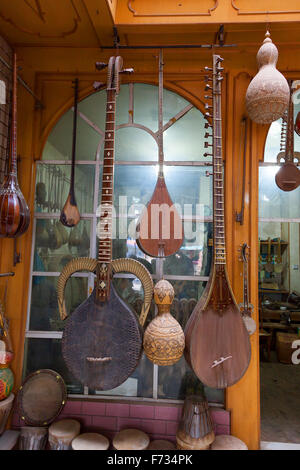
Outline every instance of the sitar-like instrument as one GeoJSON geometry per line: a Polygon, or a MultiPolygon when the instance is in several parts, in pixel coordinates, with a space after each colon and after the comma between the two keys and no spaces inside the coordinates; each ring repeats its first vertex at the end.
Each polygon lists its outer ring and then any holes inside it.
{"type": "Polygon", "coordinates": [[[174,254],[179,250],[183,242],[183,227],[182,220],[169,194],[164,177],[163,124],[163,61],[162,50],[160,50],[159,57],[159,97],[158,101],[159,105],[158,145],[159,155],[159,169],[157,182],[151,199],[142,213],[137,226],[137,237],[136,241],[140,249],[145,253],[153,257],[166,257],[174,254]]]}
{"type": "Polygon", "coordinates": [[[61,209],[60,221],[64,226],[69,227],[74,227],[79,223],[80,219],[80,213],[78,209],[75,194],[75,167],[76,149],[77,127],[77,123],[78,91],[78,87],[79,83],[78,79],[75,79],[74,84],[74,105],[73,124],[72,147],[72,155],[71,172],[70,187],[68,196],[64,206],[62,210],[61,209]]]}
{"type": "Polygon", "coordinates": [[[213,149],[213,206],[214,228],[214,258],[209,279],[204,292],[194,309],[185,328],[185,337],[186,341],[185,358],[201,382],[210,387],[220,389],[228,387],[239,381],[248,368],[251,356],[251,348],[248,334],[229,282],[226,266],[223,180],[222,135],[221,98],[222,69],[221,64],[223,60],[219,55],[213,55],[213,64],[212,71],[212,86],[206,84],[206,90],[212,90],[213,112],[212,116],[205,114],[208,119],[212,117],[212,126],[209,122],[206,127],[212,127],[213,149]]]}
{"type": "Polygon", "coordinates": [[[241,248],[241,253],[243,264],[243,303],[240,303],[239,306],[247,330],[250,336],[256,331],[256,323],[252,317],[252,313],[254,308],[252,304],[249,301],[249,293],[248,270],[248,259],[249,257],[248,252],[249,248],[247,244],[248,243],[244,243],[241,248]]]}
{"type": "Polygon", "coordinates": [[[294,107],[293,103],[292,82],[293,81],[289,80],[290,92],[290,96],[287,117],[286,135],[285,146],[285,151],[278,154],[277,158],[277,162],[280,163],[283,158],[285,162],[281,167],[275,176],[275,181],[277,186],[282,190],[287,192],[296,189],[300,184],[300,171],[295,163],[295,159],[300,163],[300,152],[294,151],[294,133],[295,129],[294,122],[294,107]]]}
{"type": "Polygon", "coordinates": [[[13,82],[12,105],[12,121],[11,125],[10,152],[11,156],[9,173],[6,177],[2,187],[0,189],[0,237],[16,238],[24,234],[28,228],[30,221],[30,213],[25,199],[18,184],[17,171],[17,60],[16,53],[14,53],[13,62],[13,82]]]}
{"type": "Polygon", "coordinates": [[[108,65],[106,119],[100,219],[98,235],[99,239],[98,259],[80,258],[70,261],[64,268],[58,280],[58,301],[61,318],[67,317],[64,295],[66,282],[73,273],[79,271],[96,272],[95,288],[90,296],[67,318],[62,339],[62,354],[69,369],[75,377],[83,384],[95,390],[110,390],[123,383],[132,373],[137,366],[142,352],[143,326],[151,303],[153,292],[153,284],[150,274],[142,264],[132,259],[122,259],[112,260],[112,224],[114,165],[115,119],[116,109],[116,97],[119,91],[120,81],[119,77],[122,73],[133,69],[123,69],[122,57],[110,57],[108,65]],[[139,319],[136,315],[120,297],[116,291],[111,281],[112,275],[117,272],[127,272],[132,273],[141,280],[144,290],[144,301],[139,319]]]}

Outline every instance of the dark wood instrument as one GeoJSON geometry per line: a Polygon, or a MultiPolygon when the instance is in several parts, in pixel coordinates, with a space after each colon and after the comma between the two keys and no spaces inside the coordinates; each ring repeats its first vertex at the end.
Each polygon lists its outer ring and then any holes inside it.
{"type": "Polygon", "coordinates": [[[158,138],[159,160],[159,170],[157,182],[151,199],[142,213],[137,226],[137,244],[143,252],[153,257],[167,257],[177,252],[180,248],[183,242],[183,226],[181,218],[177,210],[172,201],[166,186],[163,169],[164,162],[163,143],[163,63],[162,52],[160,49],[159,62],[159,127],[158,138]]]}
{"type": "Polygon", "coordinates": [[[249,247],[248,247],[247,243],[243,243],[241,250],[241,254],[243,263],[243,303],[239,304],[239,307],[242,314],[245,325],[250,336],[256,331],[256,323],[252,317],[252,313],[254,308],[252,304],[249,301],[249,292],[248,285],[249,287],[248,278],[248,257],[249,259],[248,251],[249,247]]]}
{"type": "Polygon", "coordinates": [[[278,187],[282,190],[287,192],[296,189],[300,184],[300,171],[294,162],[296,158],[300,163],[300,152],[294,152],[294,133],[295,129],[294,124],[294,107],[293,103],[292,82],[293,81],[289,80],[290,89],[291,90],[287,118],[286,140],[285,143],[285,152],[280,152],[277,157],[277,162],[280,163],[282,158],[286,161],[281,167],[275,176],[275,181],[278,187]]]}
{"type": "MultiPolygon", "coordinates": [[[[212,123],[207,125],[212,127],[213,147],[213,180],[214,250],[214,259],[208,283],[202,296],[193,311],[186,326],[185,331],[186,344],[185,355],[187,361],[201,381],[208,386],[214,388],[226,388],[237,382],[245,373],[249,365],[251,354],[251,348],[248,334],[229,282],[226,266],[223,179],[221,105],[222,57],[213,54],[212,82],[213,86],[207,85],[205,89],[212,89],[213,108],[212,123]]],[[[206,116],[210,118],[209,112],[206,116]]]]}
{"type": "Polygon", "coordinates": [[[22,235],[28,228],[30,221],[30,213],[27,204],[18,184],[17,171],[17,62],[16,53],[14,53],[13,64],[13,85],[12,108],[11,138],[10,140],[11,154],[10,169],[0,190],[0,237],[15,238],[22,235]]]}
{"type": "Polygon", "coordinates": [[[62,339],[62,351],[64,359],[69,369],[81,383],[93,389],[100,390],[110,390],[123,383],[132,373],[137,366],[142,352],[143,331],[141,325],[145,321],[150,305],[153,292],[153,283],[150,275],[144,266],[137,261],[128,259],[112,261],[112,223],[114,164],[115,121],[116,105],[116,97],[119,91],[119,75],[124,71],[122,58],[112,56],[108,63],[106,118],[100,220],[98,227],[99,247],[98,260],[87,258],[74,259],[65,266],[59,278],[58,285],[58,297],[59,307],[62,318],[66,316],[65,308],[64,293],[66,281],[74,272],[84,270],[96,273],[95,287],[91,295],[67,318],[62,339]],[[125,271],[134,273],[142,282],[144,289],[144,305],[141,315],[143,319],[140,323],[136,315],[118,295],[111,282],[111,276],[114,271],[125,271]]]}
{"type": "Polygon", "coordinates": [[[80,219],[80,213],[78,209],[76,200],[75,195],[75,191],[74,187],[75,183],[75,169],[76,147],[77,127],[77,123],[78,91],[78,86],[79,82],[78,79],[75,79],[74,84],[74,103],[73,126],[72,151],[71,177],[70,183],[70,187],[68,196],[64,206],[61,212],[60,219],[62,224],[68,227],[73,227],[79,223],[80,219]]]}

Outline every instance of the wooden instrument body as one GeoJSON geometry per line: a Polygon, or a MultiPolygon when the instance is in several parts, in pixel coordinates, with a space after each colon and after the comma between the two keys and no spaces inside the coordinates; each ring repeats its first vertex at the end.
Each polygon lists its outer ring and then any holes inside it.
{"type": "Polygon", "coordinates": [[[67,319],[62,338],[62,351],[64,359],[69,369],[82,384],[88,384],[89,388],[100,390],[110,390],[121,384],[132,374],[138,363],[142,353],[142,341],[143,333],[137,317],[119,296],[111,284],[109,297],[105,302],[97,301],[95,288],[92,293],[67,319]]]}
{"type": "Polygon", "coordinates": [[[13,77],[12,119],[10,144],[11,146],[11,154],[10,171],[6,177],[3,185],[0,190],[0,237],[15,238],[20,236],[28,229],[30,221],[30,213],[27,204],[18,184],[17,173],[17,69],[16,54],[14,54],[13,77]]]}
{"type": "Polygon", "coordinates": [[[275,181],[277,186],[282,190],[286,192],[292,191],[297,188],[300,184],[300,172],[296,165],[292,162],[285,162],[283,166],[279,170],[275,176],[275,181]]]}
{"type": "Polygon", "coordinates": [[[234,384],[243,376],[247,369],[251,358],[251,347],[247,331],[229,283],[226,266],[217,265],[213,267],[205,295],[196,306],[186,328],[186,343],[189,347],[186,351],[186,358],[196,374],[201,381],[212,388],[222,389],[234,384]],[[222,361],[217,366],[215,361],[222,361]]]}
{"type": "Polygon", "coordinates": [[[138,233],[137,243],[141,250],[150,256],[155,257],[167,257],[177,252],[180,248],[183,242],[183,227],[181,218],[169,194],[165,181],[164,176],[159,176],[151,199],[142,214],[137,229],[138,233]]]}

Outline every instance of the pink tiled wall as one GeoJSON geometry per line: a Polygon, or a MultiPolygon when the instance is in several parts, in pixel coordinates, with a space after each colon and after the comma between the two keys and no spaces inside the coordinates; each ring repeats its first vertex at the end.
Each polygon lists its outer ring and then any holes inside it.
{"type": "MultiPolygon", "coordinates": [[[[166,406],[147,404],[132,404],[108,402],[69,400],[66,404],[58,419],[69,418],[74,418],[81,422],[83,432],[89,431],[100,432],[112,440],[117,431],[126,428],[136,428],[144,431],[149,435],[151,439],[166,439],[171,441],[175,441],[176,432],[181,415],[182,405],[166,406]]],[[[230,412],[219,408],[211,408],[211,413],[214,424],[214,430],[216,434],[230,434],[230,412]]],[[[24,424],[16,411],[13,413],[12,427],[16,428],[24,424]]]]}

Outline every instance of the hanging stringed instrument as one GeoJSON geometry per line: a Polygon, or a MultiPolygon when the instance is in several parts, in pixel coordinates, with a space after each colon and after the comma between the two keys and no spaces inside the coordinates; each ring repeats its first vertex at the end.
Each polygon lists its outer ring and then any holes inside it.
{"type": "Polygon", "coordinates": [[[248,247],[247,243],[244,243],[241,248],[241,252],[243,264],[243,303],[239,304],[240,311],[241,311],[244,322],[249,335],[252,335],[256,330],[256,323],[252,317],[253,305],[249,302],[248,279],[248,252],[249,247],[248,247]]]}
{"type": "Polygon", "coordinates": [[[212,70],[212,80],[213,86],[206,85],[206,89],[212,89],[213,107],[212,123],[207,126],[212,127],[213,149],[213,205],[214,227],[214,259],[209,279],[204,292],[194,309],[185,328],[185,335],[186,343],[185,356],[187,361],[201,382],[210,387],[219,389],[229,387],[238,381],[245,373],[249,365],[251,354],[251,348],[248,334],[229,282],[226,266],[223,179],[222,137],[221,103],[222,59],[219,55],[213,55],[213,68],[207,70],[212,70]]]}
{"type": "Polygon", "coordinates": [[[73,126],[72,151],[71,176],[69,193],[66,201],[61,213],[60,217],[60,221],[64,226],[69,227],[73,227],[79,223],[80,219],[80,213],[78,209],[76,200],[75,195],[75,191],[74,187],[75,183],[75,166],[76,148],[77,126],[77,122],[78,92],[78,86],[79,82],[78,79],[75,79],[74,84],[74,103],[73,126]]]}
{"type": "Polygon", "coordinates": [[[285,151],[278,154],[277,161],[280,165],[282,158],[286,161],[281,167],[275,176],[275,181],[278,187],[282,190],[287,192],[292,191],[297,188],[300,184],[300,171],[295,163],[295,159],[300,163],[300,152],[294,151],[294,133],[295,129],[294,122],[294,107],[293,103],[292,82],[293,81],[289,80],[290,91],[290,97],[288,109],[287,120],[286,136],[285,145],[285,151]]]}
{"type": "Polygon", "coordinates": [[[99,229],[99,246],[98,259],[80,258],[70,261],[64,268],[58,280],[58,302],[60,314],[62,319],[67,317],[64,294],[67,280],[74,272],[81,271],[96,272],[95,288],[87,300],[80,305],[67,319],[62,338],[62,353],[67,366],[74,376],[83,384],[93,389],[100,390],[110,390],[123,383],[132,373],[137,366],[142,352],[143,326],[150,307],[153,291],[153,284],[150,274],[142,264],[132,259],[122,259],[112,260],[112,227],[114,156],[116,98],[120,87],[119,74],[133,69],[123,69],[123,62],[121,57],[111,57],[108,64],[106,118],[101,205],[99,229]],[[144,302],[139,320],[136,315],[118,295],[111,281],[112,273],[125,271],[132,273],[141,280],[144,290],[144,302]]]}
{"type": "Polygon", "coordinates": [[[163,168],[164,164],[163,139],[163,63],[162,52],[160,49],[159,60],[159,120],[158,139],[159,161],[159,169],[157,182],[151,199],[142,213],[137,226],[137,243],[139,247],[143,252],[152,257],[167,257],[177,252],[180,248],[183,242],[183,226],[181,218],[169,195],[165,181],[163,168]]]}
{"type": "Polygon", "coordinates": [[[30,221],[30,213],[27,204],[18,184],[17,171],[17,62],[16,53],[14,53],[13,62],[13,83],[12,106],[12,112],[11,135],[10,141],[11,153],[10,169],[0,190],[0,237],[16,238],[22,235],[28,228],[30,221]]]}

